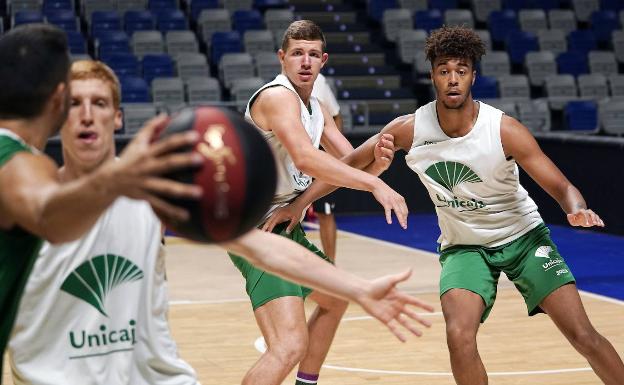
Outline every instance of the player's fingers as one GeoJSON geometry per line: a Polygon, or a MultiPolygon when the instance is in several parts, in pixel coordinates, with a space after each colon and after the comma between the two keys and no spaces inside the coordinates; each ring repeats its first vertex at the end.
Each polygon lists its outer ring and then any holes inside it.
{"type": "Polygon", "coordinates": [[[263,225],[261,229],[263,231],[273,232],[272,231],[275,225],[274,220],[273,222],[274,217],[272,215],[263,225]]]}
{"type": "Polygon", "coordinates": [[[192,147],[196,144],[199,139],[199,134],[195,131],[189,131],[185,132],[174,134],[167,137],[159,140],[153,143],[150,149],[151,153],[156,156],[167,153],[179,148],[184,147],[192,147]]]}
{"type": "Polygon", "coordinates": [[[180,169],[191,167],[196,167],[202,165],[204,161],[203,157],[199,154],[195,152],[183,152],[181,153],[173,153],[161,156],[148,162],[146,162],[141,166],[141,171],[143,174],[158,175],[180,169]]]}
{"type": "Polygon", "coordinates": [[[390,206],[385,206],[384,208],[387,224],[392,224],[392,209],[394,209],[390,206]]]}
{"type": "Polygon", "coordinates": [[[299,222],[297,218],[294,217],[290,219],[290,222],[286,229],[286,231],[289,235],[298,223],[299,222]]]}
{"type": "Polygon", "coordinates": [[[397,320],[403,327],[407,329],[413,334],[419,337],[423,334],[416,326],[409,321],[409,318],[401,313],[401,314],[398,315],[397,320]]]}
{"type": "Polygon", "coordinates": [[[137,142],[150,143],[158,135],[159,131],[163,129],[168,119],[168,115],[162,113],[148,120],[138,132],[132,142],[137,142]]]}
{"type": "Polygon", "coordinates": [[[393,334],[402,342],[406,342],[406,340],[405,336],[401,332],[398,326],[398,321],[392,320],[385,324],[393,334]]]}
{"type": "Polygon", "coordinates": [[[167,225],[175,229],[178,223],[187,221],[190,217],[190,215],[187,210],[178,207],[170,204],[163,200],[155,196],[151,195],[146,197],[146,199],[150,204],[152,208],[159,218],[167,225]]]}
{"type": "Polygon", "coordinates": [[[429,312],[433,312],[434,311],[434,307],[430,304],[424,301],[410,295],[403,293],[398,293],[398,295],[402,297],[402,300],[406,303],[417,307],[427,311],[429,312]]]}
{"type": "Polygon", "coordinates": [[[432,326],[432,322],[424,317],[423,317],[412,309],[408,307],[403,308],[403,313],[408,317],[416,321],[424,326],[428,328],[432,326]]]}
{"type": "Polygon", "coordinates": [[[150,177],[144,179],[141,184],[142,188],[154,194],[161,196],[166,196],[171,198],[192,199],[197,199],[201,197],[203,193],[203,191],[201,187],[197,185],[178,182],[166,178],[150,177]]]}

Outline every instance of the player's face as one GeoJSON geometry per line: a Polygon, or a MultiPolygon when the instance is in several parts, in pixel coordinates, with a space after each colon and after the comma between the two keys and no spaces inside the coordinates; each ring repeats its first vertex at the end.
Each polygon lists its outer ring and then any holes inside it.
{"type": "Polygon", "coordinates": [[[460,109],[471,94],[471,88],[475,80],[476,72],[473,68],[473,62],[469,59],[465,59],[442,57],[436,58],[431,74],[432,81],[436,92],[436,99],[442,103],[447,109],[460,109]]]}
{"type": "Polygon", "coordinates": [[[290,39],[286,52],[280,49],[278,53],[281,61],[283,73],[288,77],[295,87],[302,88],[312,88],[315,80],[326,61],[327,61],[328,55],[322,51],[322,42],[319,40],[294,40],[290,39]]]}
{"type": "Polygon", "coordinates": [[[122,124],[121,111],[115,108],[113,102],[113,94],[109,83],[99,79],[87,79],[85,80],[73,80],[70,84],[70,108],[67,120],[61,131],[61,137],[65,162],[73,162],[81,169],[89,171],[98,166],[105,161],[113,157],[115,153],[114,142],[114,131],[121,128],[122,124]]]}

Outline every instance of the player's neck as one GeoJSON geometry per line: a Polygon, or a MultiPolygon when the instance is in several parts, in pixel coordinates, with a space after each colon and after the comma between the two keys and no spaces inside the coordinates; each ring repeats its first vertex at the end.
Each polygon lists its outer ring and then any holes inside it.
{"type": "Polygon", "coordinates": [[[450,109],[452,108],[447,108],[439,101],[436,102],[437,119],[442,130],[448,137],[459,137],[467,135],[472,129],[477,119],[479,111],[479,104],[470,97],[469,96],[460,108],[450,109]]]}
{"type": "Polygon", "coordinates": [[[63,157],[64,161],[64,165],[59,169],[59,175],[62,181],[66,182],[69,181],[74,180],[83,176],[91,173],[107,161],[114,158],[114,152],[113,155],[105,158],[97,162],[84,162],[77,159],[73,159],[65,153],[63,157]]]}
{"type": "Polygon", "coordinates": [[[4,120],[0,119],[0,127],[8,129],[20,137],[25,142],[41,151],[43,151],[48,139],[51,135],[51,128],[49,128],[49,123],[41,117],[30,119],[6,119],[4,120]],[[44,126],[47,129],[43,129],[44,126]]]}

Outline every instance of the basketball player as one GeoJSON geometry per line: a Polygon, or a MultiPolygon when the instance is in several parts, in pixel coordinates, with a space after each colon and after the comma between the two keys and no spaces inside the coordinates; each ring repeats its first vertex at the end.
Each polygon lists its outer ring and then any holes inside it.
{"type": "MultiPolygon", "coordinates": [[[[278,54],[282,67],[282,73],[255,93],[249,101],[245,117],[261,130],[275,151],[278,164],[278,187],[272,210],[288,203],[309,186],[313,177],[335,184],[372,192],[384,207],[388,222],[393,209],[404,228],[407,211],[404,199],[375,176],[347,166],[338,159],[351,151],[351,145],[337,129],[331,116],[311,94],[315,79],[328,58],[323,33],[311,20],[294,21],[286,31],[278,54]],[[317,149],[320,143],[326,152],[317,149]]],[[[232,259],[246,280],[246,288],[251,300],[256,320],[268,346],[267,350],[245,376],[242,384],[281,384],[293,367],[299,363],[296,384],[316,384],[319,372],[347,303],[309,289],[283,280],[254,267],[238,256],[232,254],[232,259]],[[308,296],[319,305],[306,326],[303,299],[308,296]]],[[[293,231],[287,234],[281,226],[273,231],[296,241],[324,259],[329,259],[307,239],[299,224],[293,231]]],[[[370,161],[366,166],[371,171],[381,172],[377,167],[387,164],[370,161]]]]}
{"type": "MultiPolygon", "coordinates": [[[[170,336],[166,315],[168,306],[160,223],[147,202],[120,197],[99,218],[93,227],[79,240],[58,245],[44,244],[26,285],[9,345],[14,384],[116,384],[149,385],[168,384],[189,385],[198,383],[193,369],[178,356],[175,343],[170,336]]],[[[67,121],[61,131],[64,165],[59,171],[59,179],[66,183],[93,172],[115,156],[114,132],[122,127],[119,80],[104,63],[89,60],[72,63],[70,74],[71,105],[67,121]]],[[[335,291],[362,304],[365,309],[387,324],[403,339],[394,320],[403,310],[396,311],[393,306],[400,308],[413,300],[392,289],[409,275],[405,273],[371,282],[340,275],[335,268],[318,276],[333,278],[335,291]]],[[[273,270],[269,255],[278,253],[255,246],[260,244],[290,252],[281,257],[296,260],[301,253],[289,245],[278,244],[282,238],[256,230],[256,236],[252,233],[227,245],[273,270]]],[[[306,272],[314,268],[314,263],[327,267],[313,256],[312,263],[291,269],[306,272]]],[[[286,264],[282,262],[277,265],[282,270],[286,264]]],[[[405,308],[405,314],[411,317],[409,309],[405,308]]]]}
{"type": "Polygon", "coordinates": [[[0,38],[0,128],[0,225],[0,344],[0,352],[4,351],[11,330],[21,293],[43,239],[55,242],[69,241],[77,238],[92,226],[103,211],[118,197],[122,195],[148,200],[158,211],[160,215],[171,220],[184,220],[189,217],[186,211],[165,203],[157,194],[173,196],[200,197],[202,193],[200,188],[173,182],[153,175],[202,162],[202,157],[195,153],[166,155],[172,149],[194,143],[198,139],[196,134],[181,135],[150,145],[156,127],[163,122],[163,117],[151,121],[129,145],[117,162],[109,162],[94,173],[65,184],[60,184],[55,163],[41,152],[48,138],[58,131],[67,116],[69,99],[67,79],[69,66],[69,59],[65,34],[62,30],[48,25],[28,25],[14,28],[0,38]]]}
{"type": "MultiPolygon", "coordinates": [[[[512,280],[524,298],[530,316],[543,312],[547,314],[576,350],[584,356],[604,384],[612,385],[621,384],[624,378],[624,365],[612,345],[593,328],[583,307],[572,273],[552,241],[534,202],[519,183],[518,164],[563,208],[570,225],[584,227],[605,226],[600,217],[588,208],[581,194],[542,151],[528,129],[515,119],[484,103],[472,99],[471,91],[476,75],[476,64],[485,52],[483,42],[473,30],[462,27],[444,27],[431,33],[426,42],[426,55],[432,64],[431,79],[438,99],[421,107],[413,114],[400,117],[388,124],[381,132],[393,135],[396,148],[405,150],[407,164],[418,176],[427,189],[436,209],[441,230],[439,245],[441,266],[440,292],[452,369],[457,385],[484,385],[489,381],[477,349],[476,335],[480,324],[486,320],[494,303],[499,276],[502,271],[512,280]]],[[[280,211],[270,224],[291,220],[312,201],[332,188],[318,184],[299,197],[290,209],[280,211]]],[[[348,156],[348,163],[361,164],[373,158],[374,137],[348,156]]]]}
{"type": "MultiPolygon", "coordinates": [[[[335,262],[336,254],[336,244],[337,232],[336,223],[334,215],[335,203],[331,194],[316,201],[312,204],[314,212],[318,219],[319,225],[319,233],[324,254],[331,260],[335,262]]],[[[323,74],[319,73],[314,83],[313,89],[312,93],[327,110],[334,121],[337,128],[341,133],[343,128],[343,120],[340,111],[340,107],[332,90],[323,74]]],[[[349,152],[353,150],[352,145],[349,152]]]]}
{"type": "MultiPolygon", "coordinates": [[[[148,202],[120,197],[102,214],[88,232],[78,240],[57,245],[44,243],[25,288],[9,344],[9,351],[15,385],[54,384],[79,385],[129,384],[136,385],[194,385],[198,384],[195,372],[179,355],[170,334],[167,320],[168,298],[165,280],[165,264],[161,241],[161,225],[148,202]]],[[[115,159],[114,132],[122,128],[122,112],[120,108],[120,84],[112,70],[101,62],[85,60],[72,63],[70,74],[70,108],[68,117],[61,131],[64,165],[59,171],[59,179],[66,183],[94,172],[106,162],[115,159]]]]}

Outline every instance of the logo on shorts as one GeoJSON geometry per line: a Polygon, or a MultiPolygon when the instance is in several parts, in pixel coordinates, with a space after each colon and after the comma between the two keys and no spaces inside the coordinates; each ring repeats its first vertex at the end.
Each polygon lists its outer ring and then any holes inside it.
{"type": "MultiPolygon", "coordinates": [[[[442,162],[438,162],[428,167],[425,172],[429,177],[453,194],[455,187],[462,183],[480,183],[484,181],[472,170],[467,166],[461,163],[449,161],[442,162]]],[[[469,200],[461,199],[453,195],[451,199],[435,194],[439,202],[435,207],[447,207],[456,208],[462,211],[472,211],[483,208],[488,205],[481,200],[471,199],[469,200]]]]}
{"type": "Polygon", "coordinates": [[[537,248],[535,253],[535,257],[544,258],[550,258],[549,254],[553,250],[551,246],[545,245],[547,246],[541,246],[537,248]]]}
{"type": "Polygon", "coordinates": [[[144,277],[142,270],[135,264],[129,260],[123,257],[111,254],[97,256],[83,263],[71,272],[61,286],[61,290],[66,292],[88,303],[94,307],[102,314],[108,318],[104,304],[107,296],[112,290],[123,283],[137,281],[144,277]]]}

